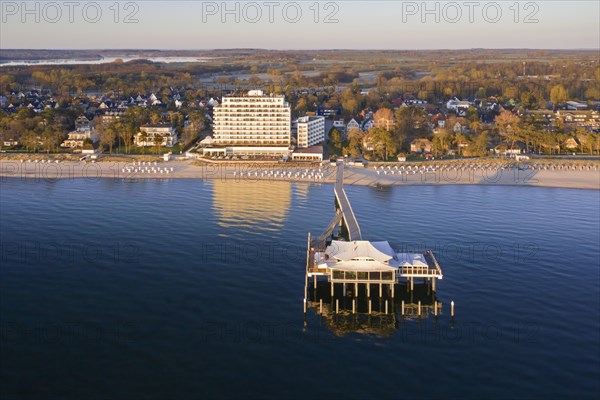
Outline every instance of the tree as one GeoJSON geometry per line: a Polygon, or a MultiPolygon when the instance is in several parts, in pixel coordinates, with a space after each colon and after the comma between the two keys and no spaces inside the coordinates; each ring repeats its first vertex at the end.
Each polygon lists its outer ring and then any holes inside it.
{"type": "Polygon", "coordinates": [[[567,101],[568,96],[567,92],[563,86],[559,84],[560,85],[555,85],[551,90],[550,95],[550,99],[555,106],[556,106],[563,103],[567,101]]]}
{"type": "Polygon", "coordinates": [[[424,136],[427,132],[428,125],[427,122],[427,113],[425,110],[411,106],[399,108],[396,112],[396,133],[403,136],[414,137],[419,137],[424,136]]]}
{"type": "Polygon", "coordinates": [[[466,118],[471,122],[481,121],[480,120],[480,119],[477,108],[471,106],[467,109],[466,114],[466,118]]]}
{"type": "Polygon", "coordinates": [[[489,140],[488,131],[483,131],[475,137],[470,146],[470,154],[477,156],[486,156],[488,149],[488,142],[489,140]]]}
{"type": "Polygon", "coordinates": [[[350,128],[347,133],[347,139],[350,140],[354,138],[362,139],[365,135],[365,132],[358,128],[353,127],[355,128],[350,128]]]}
{"type": "Polygon", "coordinates": [[[346,153],[353,157],[357,156],[361,154],[361,148],[362,138],[358,136],[354,136],[349,139],[349,140],[346,153]]]}
{"type": "Polygon", "coordinates": [[[163,141],[163,137],[160,135],[156,134],[154,137],[154,143],[156,151],[156,154],[160,154],[163,141]]]}
{"type": "Polygon", "coordinates": [[[359,110],[361,106],[361,99],[360,94],[354,93],[350,87],[343,92],[342,96],[341,105],[345,112],[351,115],[355,115],[359,110]]]}
{"type": "Polygon", "coordinates": [[[295,109],[296,112],[301,115],[304,114],[305,114],[309,107],[309,105],[306,99],[307,98],[302,97],[297,103],[295,109]]]}
{"type": "Polygon", "coordinates": [[[520,120],[518,116],[509,111],[505,110],[495,117],[495,123],[500,135],[504,138],[505,141],[511,144],[511,148],[513,146],[517,139],[515,132],[516,127],[520,120]]]}
{"type": "Polygon", "coordinates": [[[330,137],[330,143],[334,150],[339,154],[342,150],[344,146],[342,134],[335,128],[333,128],[330,132],[329,139],[330,137]]]}
{"type": "Polygon", "coordinates": [[[55,131],[50,127],[46,127],[42,133],[41,138],[41,140],[45,149],[48,154],[52,150],[54,150],[58,143],[58,138],[55,131]]]}
{"type": "Polygon", "coordinates": [[[125,146],[126,153],[130,153],[130,147],[133,142],[133,134],[131,125],[123,123],[120,121],[116,121],[109,126],[115,131],[122,142],[125,146]]]}
{"type": "Polygon", "coordinates": [[[434,149],[436,153],[436,157],[440,153],[445,153],[449,148],[449,146],[452,140],[453,134],[449,129],[445,128],[439,128],[435,134],[433,139],[433,143],[434,149]]]}
{"type": "Polygon", "coordinates": [[[459,156],[462,156],[464,153],[464,148],[468,147],[470,145],[470,141],[468,137],[465,135],[460,133],[456,133],[454,139],[459,156]]]}
{"type": "Polygon", "coordinates": [[[39,140],[38,136],[35,131],[31,130],[27,130],[23,133],[22,138],[22,142],[25,147],[30,151],[36,152],[39,144],[39,140]]]}
{"type": "Polygon", "coordinates": [[[114,144],[116,133],[114,129],[110,126],[106,127],[101,124],[96,125],[96,129],[98,132],[100,143],[102,149],[106,144],[109,148],[109,153],[112,154],[112,148],[114,144]]]}
{"type": "Polygon", "coordinates": [[[397,151],[396,145],[390,132],[382,128],[371,128],[368,133],[374,153],[378,155],[382,158],[386,160],[397,151]]]}

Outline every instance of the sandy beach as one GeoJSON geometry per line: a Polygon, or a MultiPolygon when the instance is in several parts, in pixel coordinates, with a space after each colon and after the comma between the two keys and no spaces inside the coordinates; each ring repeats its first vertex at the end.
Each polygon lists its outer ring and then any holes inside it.
{"type": "MultiPolygon", "coordinates": [[[[0,175],[2,182],[12,178],[53,181],[59,179],[87,179],[92,180],[105,179],[126,180],[149,179],[208,179],[256,181],[260,180],[334,183],[336,167],[327,162],[322,164],[288,164],[244,162],[236,163],[203,163],[191,160],[156,161],[156,157],[122,158],[108,158],[101,161],[84,161],[38,156],[36,157],[15,159],[7,158],[0,159],[0,175]]],[[[516,165],[503,162],[485,164],[479,159],[477,163],[460,162],[372,164],[366,167],[345,166],[345,184],[367,186],[436,185],[461,184],[515,185],[600,190],[600,173],[598,161],[554,162],[529,163],[516,165]]]]}

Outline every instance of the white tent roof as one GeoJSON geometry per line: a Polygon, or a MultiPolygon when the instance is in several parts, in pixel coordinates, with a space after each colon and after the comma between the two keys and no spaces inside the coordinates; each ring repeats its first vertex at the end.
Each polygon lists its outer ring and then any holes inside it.
{"type": "Polygon", "coordinates": [[[415,253],[397,253],[398,262],[400,266],[416,266],[427,267],[428,264],[423,254],[415,253]]]}
{"type": "Polygon", "coordinates": [[[343,261],[335,263],[328,263],[327,266],[332,269],[336,269],[350,271],[366,271],[377,272],[397,270],[397,267],[381,263],[377,261],[343,261]]]}
{"type": "Polygon", "coordinates": [[[318,263],[332,269],[363,271],[387,271],[396,269],[402,266],[428,267],[428,263],[423,254],[419,253],[395,253],[387,241],[376,242],[362,241],[332,241],[331,245],[326,248],[324,258],[319,259],[318,263]]]}
{"type": "Polygon", "coordinates": [[[387,241],[378,242],[362,241],[353,241],[349,242],[343,241],[332,241],[331,245],[327,247],[326,252],[327,255],[340,261],[348,261],[369,258],[384,264],[395,264],[396,254],[387,241]]]}

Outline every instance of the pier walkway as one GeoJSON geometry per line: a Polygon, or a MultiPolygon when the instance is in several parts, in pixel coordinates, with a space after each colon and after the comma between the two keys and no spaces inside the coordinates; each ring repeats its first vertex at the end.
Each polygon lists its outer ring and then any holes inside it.
{"type": "Polygon", "coordinates": [[[337,162],[337,169],[336,182],[334,188],[335,196],[341,212],[342,218],[348,233],[348,240],[353,241],[362,240],[362,234],[359,225],[343,187],[344,171],[344,162],[337,162]]]}

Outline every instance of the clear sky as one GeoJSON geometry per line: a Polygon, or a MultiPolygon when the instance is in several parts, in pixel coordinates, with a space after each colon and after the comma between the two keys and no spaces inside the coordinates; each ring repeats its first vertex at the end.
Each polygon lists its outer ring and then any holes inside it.
{"type": "Polygon", "coordinates": [[[312,49],[336,48],[381,49],[504,48],[577,48],[600,49],[600,1],[514,1],[344,1],[187,1],[86,1],[66,0],[29,2],[1,0],[0,48],[71,49],[204,49],[227,48],[312,49]]]}

